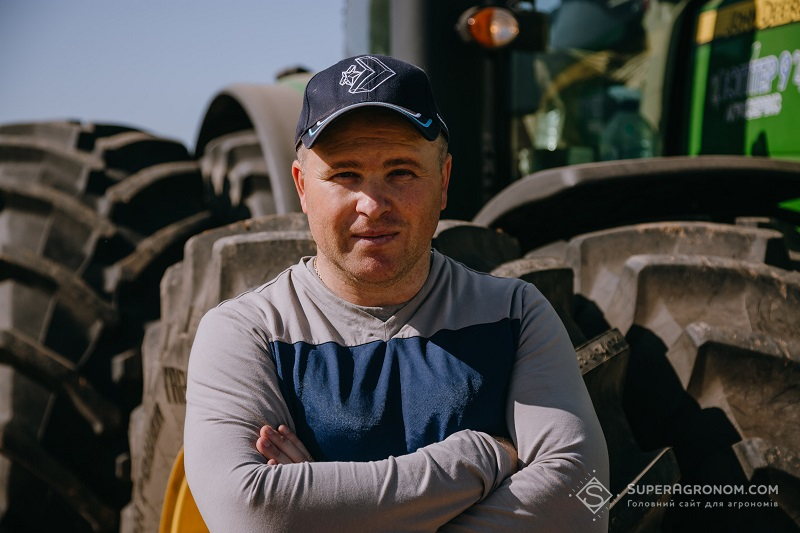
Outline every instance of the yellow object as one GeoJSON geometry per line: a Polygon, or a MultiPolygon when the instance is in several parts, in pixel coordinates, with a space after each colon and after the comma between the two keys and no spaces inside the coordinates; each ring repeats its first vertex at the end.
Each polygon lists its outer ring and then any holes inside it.
{"type": "Polygon", "coordinates": [[[701,45],[716,40],[781,26],[793,23],[800,22],[800,0],[746,0],[733,4],[729,4],[719,8],[703,12],[699,14],[696,38],[696,44],[701,45]]]}
{"type": "Polygon", "coordinates": [[[185,476],[183,447],[181,449],[173,466],[168,483],[163,504],[159,532],[164,533],[208,533],[208,529],[201,516],[192,495],[185,476]]]}

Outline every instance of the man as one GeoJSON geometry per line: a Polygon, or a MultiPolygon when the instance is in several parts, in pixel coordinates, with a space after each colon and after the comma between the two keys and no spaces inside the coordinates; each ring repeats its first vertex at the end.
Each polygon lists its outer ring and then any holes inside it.
{"type": "Polygon", "coordinates": [[[452,162],[447,150],[449,132],[439,113],[425,72],[408,64],[382,55],[347,59],[317,74],[307,85],[296,137],[298,157],[291,171],[318,250],[316,258],[306,258],[268,283],[210,310],[200,325],[190,359],[185,432],[185,464],[188,481],[206,523],[212,531],[604,531],[608,513],[593,515],[574,495],[592,476],[608,485],[608,461],[604,438],[579,372],[575,354],[562,324],[544,297],[529,283],[476,273],[430,249],[432,236],[446,202],[452,162]]]}

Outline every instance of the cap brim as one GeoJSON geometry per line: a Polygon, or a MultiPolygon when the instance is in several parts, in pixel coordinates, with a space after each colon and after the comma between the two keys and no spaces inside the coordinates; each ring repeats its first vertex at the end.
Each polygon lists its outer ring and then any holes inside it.
{"type": "Polygon", "coordinates": [[[434,140],[439,137],[440,132],[444,129],[438,119],[429,117],[425,117],[420,114],[396,105],[384,102],[360,102],[340,109],[316,123],[305,131],[297,142],[296,149],[301,141],[306,148],[311,148],[316,142],[326,128],[338,118],[347,113],[360,108],[369,107],[379,107],[389,109],[396,112],[405,119],[420,132],[423,137],[430,141],[434,140]]]}

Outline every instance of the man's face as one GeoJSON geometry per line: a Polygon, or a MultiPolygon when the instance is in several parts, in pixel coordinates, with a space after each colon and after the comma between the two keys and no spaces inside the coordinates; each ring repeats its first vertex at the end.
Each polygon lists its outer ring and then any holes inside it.
{"type": "Polygon", "coordinates": [[[388,287],[422,276],[427,276],[430,245],[441,211],[445,206],[451,163],[449,154],[442,162],[437,143],[428,141],[403,119],[391,111],[367,109],[349,113],[330,125],[312,149],[306,151],[304,161],[293,164],[293,173],[303,210],[308,216],[311,231],[318,246],[318,265],[353,286],[388,287]]]}

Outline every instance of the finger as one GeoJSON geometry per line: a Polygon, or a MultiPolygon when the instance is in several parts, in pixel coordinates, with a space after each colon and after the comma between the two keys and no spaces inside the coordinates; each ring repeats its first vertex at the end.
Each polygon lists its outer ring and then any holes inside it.
{"type": "Polygon", "coordinates": [[[259,436],[256,441],[256,448],[259,453],[266,458],[269,459],[273,458],[277,450],[273,447],[265,437],[259,436]]]}
{"type": "Polygon", "coordinates": [[[267,438],[271,444],[286,456],[291,462],[298,463],[308,461],[308,453],[296,437],[293,439],[288,438],[269,425],[267,428],[267,438]],[[299,443],[303,450],[297,447],[296,443],[299,443]]]}
{"type": "Polygon", "coordinates": [[[266,438],[262,437],[259,437],[256,442],[256,448],[258,452],[268,460],[268,464],[272,465],[279,464],[292,464],[292,460],[284,454],[266,438]]]}
{"type": "Polygon", "coordinates": [[[283,436],[289,440],[297,449],[304,458],[305,461],[313,462],[314,460],[310,453],[300,440],[287,426],[282,424],[278,428],[278,432],[283,436]]]}

